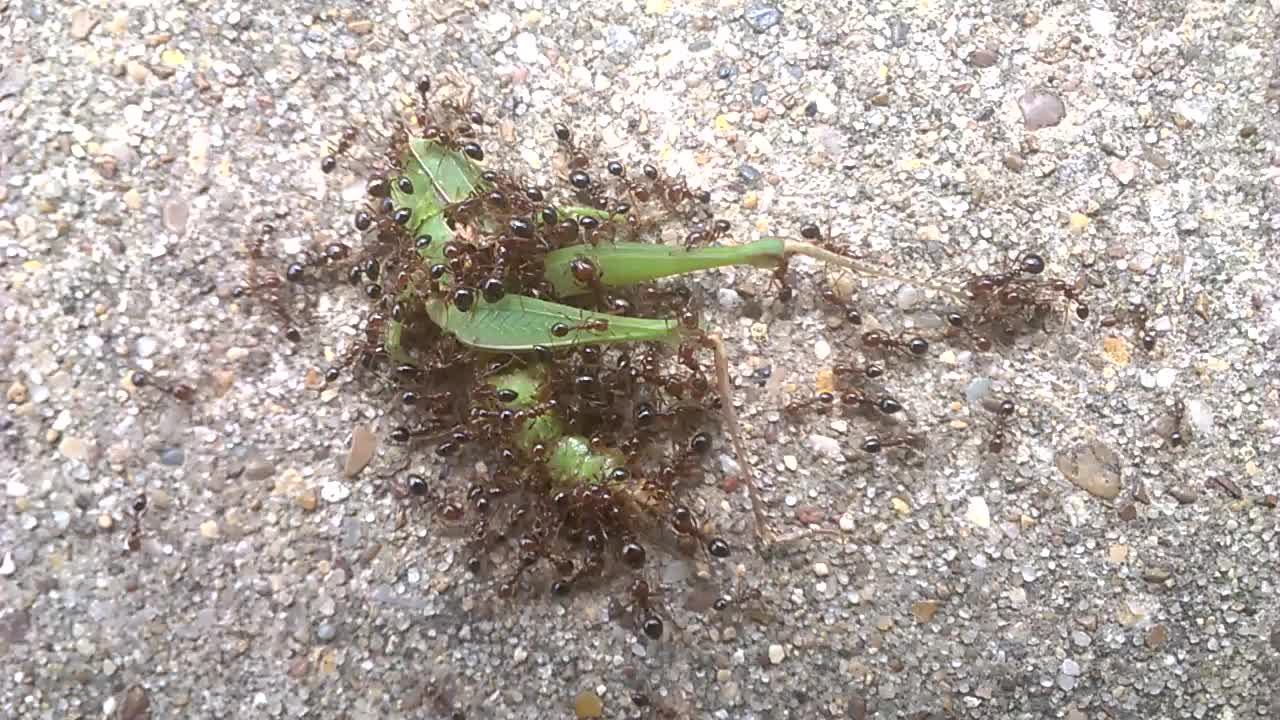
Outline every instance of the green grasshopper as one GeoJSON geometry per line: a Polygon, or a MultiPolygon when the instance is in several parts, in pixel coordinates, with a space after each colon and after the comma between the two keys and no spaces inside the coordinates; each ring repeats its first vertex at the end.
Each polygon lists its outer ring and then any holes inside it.
{"type": "MultiPolygon", "coordinates": [[[[744,472],[758,540],[770,537],[763,506],[752,478],[733,409],[727,361],[722,337],[701,327],[690,327],[672,319],[638,318],[600,313],[537,298],[509,294],[492,301],[478,297],[465,312],[450,304],[447,293],[428,293],[406,290],[402,301],[422,302],[431,320],[460,343],[476,350],[507,354],[586,345],[640,342],[697,343],[713,351],[724,424],[744,472]]],[[[801,255],[863,275],[922,285],[813,244],[797,240],[768,237],[742,245],[689,248],[647,243],[610,241],[565,247],[549,252],[544,259],[544,279],[559,297],[568,298],[592,292],[595,285],[617,288],[719,267],[785,268],[790,257],[801,255]],[[573,269],[584,259],[595,269],[593,283],[580,278],[573,269]]],[[[405,227],[412,236],[432,238],[419,252],[425,265],[444,263],[443,248],[455,236],[445,218],[445,208],[488,191],[481,169],[465,155],[433,140],[411,139],[401,170],[414,186],[412,194],[392,189],[394,205],[413,212],[405,227]]],[[[566,432],[563,420],[552,414],[541,414],[526,420],[514,437],[519,450],[528,453],[538,446],[553,482],[558,488],[605,482],[625,462],[618,450],[593,448],[587,438],[566,432]]],[[[516,399],[503,405],[514,412],[533,408],[545,370],[535,364],[494,373],[486,381],[496,390],[512,390],[516,399]]],[[[384,345],[390,356],[404,362],[400,323],[388,322],[384,345]]],[[[608,212],[586,207],[562,207],[560,215],[608,219],[608,212]]],[[[447,275],[437,280],[443,288],[450,282],[447,275]]],[[[953,295],[947,288],[933,288],[953,295]]]]}

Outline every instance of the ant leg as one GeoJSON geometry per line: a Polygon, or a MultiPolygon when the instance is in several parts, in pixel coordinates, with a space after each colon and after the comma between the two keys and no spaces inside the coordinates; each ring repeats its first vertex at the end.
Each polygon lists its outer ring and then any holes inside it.
{"type": "Polygon", "coordinates": [[[741,439],[736,411],[732,402],[732,385],[729,377],[727,355],[722,337],[717,333],[708,333],[703,338],[703,344],[713,350],[715,360],[718,391],[721,397],[722,420],[728,432],[738,464],[742,469],[744,484],[746,485],[753,512],[753,530],[757,541],[767,545],[773,539],[773,532],[769,527],[763,504],[758,492],[744,446],[741,439]]]}

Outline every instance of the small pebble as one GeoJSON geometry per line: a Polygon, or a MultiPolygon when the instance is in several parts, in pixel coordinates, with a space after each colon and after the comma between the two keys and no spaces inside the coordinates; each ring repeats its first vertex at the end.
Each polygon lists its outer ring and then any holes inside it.
{"type": "Polygon", "coordinates": [[[911,610],[916,619],[921,623],[928,623],[936,613],[940,603],[936,600],[923,600],[913,603],[911,610]]]}
{"type": "Polygon", "coordinates": [[[762,33],[779,24],[782,18],[782,11],[770,5],[759,3],[755,3],[747,8],[744,16],[747,23],[755,32],[762,33]]]}
{"type": "Polygon", "coordinates": [[[28,397],[28,389],[26,385],[19,381],[15,381],[7,388],[6,397],[9,402],[16,404],[21,404],[25,403],[28,397]]]}
{"type": "Polygon", "coordinates": [[[1096,441],[1090,443],[1077,445],[1069,450],[1057,454],[1055,464],[1058,469],[1069,481],[1093,495],[1102,499],[1113,500],[1118,496],[1121,488],[1121,480],[1118,466],[1119,458],[1113,450],[1104,444],[1096,441]]]}
{"type": "Polygon", "coordinates": [[[575,712],[577,717],[581,720],[592,718],[601,718],[603,711],[603,703],[600,697],[593,690],[584,690],[579,692],[575,700],[575,712]]]}
{"type": "Polygon", "coordinates": [[[12,576],[16,571],[16,565],[11,552],[6,552],[2,561],[0,561],[0,576],[12,576]]]}
{"type": "Polygon", "coordinates": [[[181,448],[169,448],[162,452],[160,458],[161,463],[168,466],[182,466],[185,460],[185,451],[181,448]]]}
{"type": "Polygon", "coordinates": [[[768,650],[768,655],[770,662],[774,665],[781,664],[785,658],[785,651],[782,645],[778,644],[771,644],[768,650]]]}
{"type": "Polygon", "coordinates": [[[809,435],[808,442],[809,446],[817,453],[832,459],[843,459],[843,452],[840,442],[836,439],[818,434],[809,435]]]}
{"type": "Polygon", "coordinates": [[[1028,131],[1034,131],[1055,126],[1059,124],[1065,115],[1067,109],[1061,99],[1051,93],[1029,89],[1019,100],[1019,106],[1022,112],[1024,120],[1024,128],[1028,131]]]}
{"type": "Polygon", "coordinates": [[[738,292],[730,288],[720,288],[717,292],[717,296],[720,306],[725,309],[732,309],[738,307],[742,302],[741,297],[738,292]]]}
{"type": "Polygon", "coordinates": [[[349,478],[356,476],[372,459],[377,443],[377,439],[371,428],[365,425],[358,425],[353,429],[352,442],[344,467],[344,474],[349,478]]]}
{"type": "Polygon", "coordinates": [[[1205,403],[1198,399],[1193,399],[1186,403],[1187,411],[1187,416],[1196,433],[1203,436],[1207,436],[1213,431],[1214,425],[1214,416],[1212,412],[1205,403]]]}
{"type": "Polygon", "coordinates": [[[217,522],[214,520],[207,520],[200,525],[199,531],[201,536],[207,539],[214,539],[220,537],[220,529],[217,522]]]}
{"type": "Polygon", "coordinates": [[[970,498],[966,516],[967,520],[972,524],[980,528],[989,528],[991,523],[990,513],[986,502],[984,498],[980,496],[970,498]]]}
{"type": "Polygon", "coordinates": [[[979,49],[970,54],[968,61],[972,66],[980,68],[988,68],[994,66],[998,59],[996,52],[986,49],[979,49]]]}
{"type": "Polygon", "coordinates": [[[910,287],[903,287],[898,291],[896,300],[898,308],[903,311],[909,311],[917,305],[920,299],[920,293],[917,289],[910,287]]]}
{"type": "Polygon", "coordinates": [[[328,481],[323,486],[320,493],[322,499],[329,503],[335,503],[340,502],[348,498],[351,492],[347,485],[341,482],[335,481],[328,481]]]}
{"type": "Polygon", "coordinates": [[[142,336],[136,341],[135,350],[138,356],[144,358],[152,356],[158,348],[158,342],[153,336],[142,336]]]}
{"type": "Polygon", "coordinates": [[[320,641],[325,642],[331,641],[336,635],[336,628],[332,623],[322,622],[317,627],[316,632],[316,636],[320,641]]]}
{"type": "Polygon", "coordinates": [[[844,531],[849,532],[855,530],[855,521],[852,515],[844,514],[839,518],[839,527],[844,531]]]}
{"type": "Polygon", "coordinates": [[[1072,676],[1079,676],[1081,669],[1077,662],[1069,658],[1063,660],[1060,670],[1062,674],[1072,676]]]}
{"type": "Polygon", "coordinates": [[[814,352],[818,360],[825,360],[831,356],[832,352],[832,346],[824,339],[820,339],[815,343],[814,352]]]}
{"type": "Polygon", "coordinates": [[[982,377],[977,377],[970,381],[965,390],[967,404],[974,405],[987,396],[991,392],[992,382],[990,378],[982,377]]]}
{"type": "Polygon", "coordinates": [[[127,689],[119,708],[118,720],[144,720],[151,717],[150,712],[149,696],[144,688],[138,685],[133,685],[127,689]]]}
{"type": "Polygon", "coordinates": [[[1118,159],[1112,161],[1109,168],[1112,175],[1121,185],[1127,185],[1135,179],[1137,172],[1137,165],[1131,161],[1118,159]]]}
{"type": "Polygon", "coordinates": [[[789,470],[795,472],[798,468],[798,459],[793,455],[786,455],[783,459],[785,467],[789,470]]]}
{"type": "Polygon", "coordinates": [[[532,32],[525,31],[518,34],[515,39],[515,53],[518,60],[527,65],[535,64],[541,56],[538,47],[536,36],[532,32]]]}
{"type": "Polygon", "coordinates": [[[312,511],[316,508],[318,504],[316,491],[312,488],[306,488],[295,494],[295,501],[301,509],[308,512],[312,511]]]}
{"type": "Polygon", "coordinates": [[[72,13],[69,31],[72,38],[76,40],[86,40],[90,34],[100,21],[97,15],[87,8],[80,8],[72,13]]]}
{"type": "Polygon", "coordinates": [[[1173,386],[1177,377],[1177,371],[1171,368],[1163,368],[1157,371],[1155,378],[1157,386],[1162,389],[1167,389],[1173,386]]]}
{"type": "Polygon", "coordinates": [[[813,565],[813,569],[816,576],[821,577],[827,577],[830,572],[829,566],[826,563],[818,562],[813,565]]]}

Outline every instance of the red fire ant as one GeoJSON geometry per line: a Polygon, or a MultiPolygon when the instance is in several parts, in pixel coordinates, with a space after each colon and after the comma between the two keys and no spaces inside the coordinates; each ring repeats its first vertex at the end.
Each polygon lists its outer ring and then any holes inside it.
{"type": "Polygon", "coordinates": [[[871,330],[863,333],[861,338],[864,345],[869,348],[884,351],[892,350],[912,357],[922,357],[928,353],[929,345],[928,341],[921,337],[917,336],[906,338],[902,336],[894,337],[881,330],[871,330]]]}

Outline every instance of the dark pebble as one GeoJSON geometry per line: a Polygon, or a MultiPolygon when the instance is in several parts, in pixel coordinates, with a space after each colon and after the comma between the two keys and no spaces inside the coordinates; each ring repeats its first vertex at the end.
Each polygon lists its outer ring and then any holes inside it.
{"type": "Polygon", "coordinates": [[[761,180],[762,176],[760,171],[748,164],[743,163],[738,169],[738,177],[750,185],[755,185],[761,180]]]}
{"type": "Polygon", "coordinates": [[[906,22],[899,19],[891,22],[891,40],[895,47],[902,47],[906,45],[908,40],[910,29],[910,25],[906,22]]]}
{"type": "Polygon", "coordinates": [[[754,4],[747,8],[745,15],[746,22],[756,33],[762,33],[779,24],[782,18],[782,12],[773,6],[764,4],[754,4]]]}
{"type": "Polygon", "coordinates": [[[981,49],[973,52],[969,57],[969,62],[972,66],[980,68],[986,68],[994,66],[999,58],[993,50],[981,49]]]}
{"type": "Polygon", "coordinates": [[[151,717],[148,692],[138,684],[127,688],[119,707],[119,720],[144,720],[151,717]]]}
{"type": "Polygon", "coordinates": [[[768,95],[768,89],[764,82],[757,81],[752,84],[751,89],[751,97],[753,105],[762,105],[767,97],[768,95]]]}
{"type": "Polygon", "coordinates": [[[719,65],[717,72],[718,79],[727,80],[731,79],[737,75],[737,69],[735,63],[726,62],[719,65]]]}
{"type": "Polygon", "coordinates": [[[181,466],[185,461],[185,451],[181,448],[170,448],[162,451],[160,458],[161,463],[168,466],[181,466]]]}

